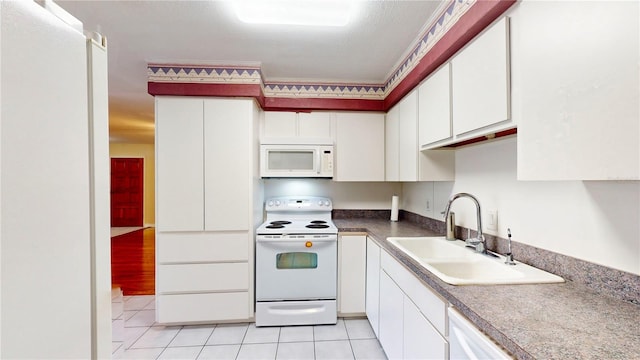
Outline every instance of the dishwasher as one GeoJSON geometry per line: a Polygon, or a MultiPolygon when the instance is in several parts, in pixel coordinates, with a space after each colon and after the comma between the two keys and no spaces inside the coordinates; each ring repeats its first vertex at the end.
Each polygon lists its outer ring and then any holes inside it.
{"type": "Polygon", "coordinates": [[[450,307],[448,310],[449,326],[450,360],[460,360],[464,359],[479,360],[485,359],[489,360],[506,359],[513,359],[489,338],[481,332],[459,312],[450,307]]]}

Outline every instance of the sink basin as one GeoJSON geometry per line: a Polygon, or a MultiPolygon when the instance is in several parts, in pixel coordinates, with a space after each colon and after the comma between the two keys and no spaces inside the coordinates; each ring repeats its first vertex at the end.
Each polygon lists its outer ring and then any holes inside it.
{"type": "Polygon", "coordinates": [[[516,265],[507,265],[503,256],[491,256],[477,253],[472,249],[465,247],[465,243],[461,240],[449,241],[442,237],[391,237],[387,239],[400,250],[417,261],[425,268],[445,282],[455,285],[482,285],[507,284],[556,283],[565,282],[561,277],[531,266],[516,261],[516,265]]]}

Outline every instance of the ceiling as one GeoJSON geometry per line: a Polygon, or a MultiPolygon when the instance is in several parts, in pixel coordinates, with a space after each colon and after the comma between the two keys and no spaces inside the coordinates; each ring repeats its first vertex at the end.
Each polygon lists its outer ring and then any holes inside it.
{"type": "Polygon", "coordinates": [[[408,53],[444,5],[442,1],[358,1],[358,11],[348,26],[331,28],[243,24],[234,16],[229,1],[56,1],[59,5],[83,22],[85,31],[98,31],[108,39],[110,135],[111,142],[132,143],[153,143],[154,115],[153,97],[147,93],[147,63],[200,65],[260,65],[266,81],[333,82],[367,84],[383,84],[408,53]]]}

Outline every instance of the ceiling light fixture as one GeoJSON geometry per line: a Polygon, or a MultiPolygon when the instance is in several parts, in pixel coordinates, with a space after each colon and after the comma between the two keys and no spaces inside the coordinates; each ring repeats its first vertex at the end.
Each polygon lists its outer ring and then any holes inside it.
{"type": "Polygon", "coordinates": [[[346,26],[348,23],[355,9],[355,1],[337,0],[261,0],[237,0],[232,2],[234,10],[238,18],[245,23],[258,24],[290,25],[311,26],[346,26]]]}

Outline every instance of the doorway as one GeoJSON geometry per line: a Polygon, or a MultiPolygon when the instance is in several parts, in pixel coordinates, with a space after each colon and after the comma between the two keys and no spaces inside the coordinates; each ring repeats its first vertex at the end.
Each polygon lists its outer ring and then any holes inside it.
{"type": "Polygon", "coordinates": [[[143,205],[144,190],[143,186],[144,178],[143,174],[144,168],[144,158],[111,158],[111,227],[139,227],[143,226],[143,205]]]}

